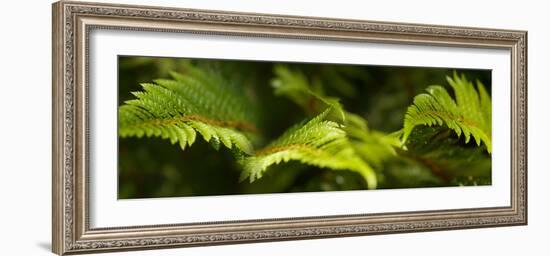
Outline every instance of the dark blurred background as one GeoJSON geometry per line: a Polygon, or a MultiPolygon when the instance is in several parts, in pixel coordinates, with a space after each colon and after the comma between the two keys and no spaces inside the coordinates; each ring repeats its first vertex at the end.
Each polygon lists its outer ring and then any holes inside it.
{"type": "MultiPolygon", "coordinates": [[[[223,148],[217,152],[199,136],[194,145],[182,151],[179,147],[159,138],[129,138],[119,139],[119,180],[119,199],[138,198],[266,193],[350,190],[367,189],[364,180],[355,172],[325,170],[292,162],[271,167],[260,180],[253,183],[239,181],[240,169],[229,151],[223,148]]],[[[451,76],[455,71],[472,80],[480,80],[491,93],[491,72],[487,70],[474,70],[416,67],[359,66],[336,64],[285,63],[292,68],[300,70],[308,76],[322,80],[327,95],[339,97],[346,110],[367,119],[369,128],[389,133],[402,129],[404,114],[414,97],[430,85],[441,85],[447,87],[446,76],[451,76]]],[[[276,63],[262,62],[144,57],[119,56],[118,83],[119,105],[134,97],[130,92],[142,90],[140,84],[160,78],[170,78],[169,71],[183,71],[184,63],[218,69],[227,77],[254,91],[254,100],[260,104],[261,129],[267,140],[275,138],[293,124],[306,118],[301,108],[287,98],[275,96],[269,82],[274,78],[273,68],[276,63]]],[[[379,188],[399,188],[490,184],[490,156],[485,153],[478,165],[483,174],[474,180],[466,176],[457,175],[448,180],[443,180],[432,172],[428,166],[411,161],[396,160],[387,162],[378,169],[379,188]]]]}

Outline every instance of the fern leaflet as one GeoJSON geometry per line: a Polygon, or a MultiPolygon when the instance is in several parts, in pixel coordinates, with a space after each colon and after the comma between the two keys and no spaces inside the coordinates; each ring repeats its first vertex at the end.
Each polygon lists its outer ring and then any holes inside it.
{"type": "Polygon", "coordinates": [[[352,148],[344,130],[342,130],[340,124],[325,119],[332,109],[327,109],[322,113],[303,124],[299,124],[291,128],[265,148],[256,152],[255,156],[247,157],[242,160],[243,170],[241,179],[248,178],[251,182],[262,177],[263,172],[270,166],[284,162],[295,161],[314,166],[336,170],[348,170],[357,172],[364,177],[367,182],[369,188],[376,188],[376,176],[374,170],[359,157],[352,148]]]}
{"type": "Polygon", "coordinates": [[[173,79],[159,79],[151,83],[142,83],[143,91],[133,92],[136,98],[125,102],[125,104],[119,107],[119,136],[124,137],[159,137],[170,140],[172,144],[178,143],[182,149],[192,145],[198,132],[205,141],[209,142],[217,149],[221,144],[230,149],[234,147],[243,152],[250,154],[254,152],[247,134],[257,133],[254,108],[239,87],[232,85],[217,73],[203,70],[187,65],[185,74],[171,73],[173,79]]]}
{"type": "Polygon", "coordinates": [[[277,76],[272,82],[276,94],[286,96],[300,106],[307,112],[312,112],[316,111],[315,107],[331,107],[337,110],[343,121],[344,125],[343,129],[357,155],[369,164],[375,166],[380,166],[383,161],[395,156],[394,146],[399,146],[399,140],[394,136],[390,136],[379,131],[369,130],[367,122],[362,116],[346,111],[340,103],[338,98],[326,96],[322,85],[314,80],[310,83],[303,73],[295,70],[291,70],[285,66],[281,65],[275,67],[275,73],[277,76]]]}
{"type": "Polygon", "coordinates": [[[477,81],[477,91],[472,83],[466,79],[464,75],[459,77],[455,72],[453,78],[446,77],[454,92],[455,99],[454,100],[443,87],[436,85],[427,87],[428,94],[420,94],[415,97],[412,105],[408,108],[405,116],[402,140],[402,145],[406,142],[412,131],[417,125],[436,126],[445,126],[454,131],[460,137],[463,133],[467,144],[472,136],[479,147],[482,141],[490,154],[491,150],[491,100],[489,95],[481,83],[477,81]]]}

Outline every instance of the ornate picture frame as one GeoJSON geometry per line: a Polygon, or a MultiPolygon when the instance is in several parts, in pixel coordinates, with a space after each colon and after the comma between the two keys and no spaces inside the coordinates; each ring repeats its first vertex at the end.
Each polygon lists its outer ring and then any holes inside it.
{"type": "Polygon", "coordinates": [[[365,235],[520,225],[527,225],[527,31],[504,30],[351,20],[198,10],[61,1],[53,4],[53,190],[53,252],[60,254],[210,245],[365,235]],[[89,32],[99,29],[141,31],[153,31],[161,33],[188,33],[252,37],[357,42],[370,42],[388,44],[457,47],[510,50],[511,56],[510,65],[511,102],[510,205],[479,208],[370,213],[366,214],[336,215],[194,223],[178,223],[157,225],[90,228],[89,132],[90,124],[88,103],[89,97],[89,32]]]}

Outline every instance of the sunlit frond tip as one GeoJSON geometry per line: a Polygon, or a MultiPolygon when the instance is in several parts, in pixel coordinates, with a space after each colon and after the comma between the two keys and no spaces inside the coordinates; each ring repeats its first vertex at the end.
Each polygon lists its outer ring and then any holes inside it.
{"type": "Polygon", "coordinates": [[[445,126],[452,130],[459,136],[463,135],[467,144],[472,136],[479,147],[482,141],[486,147],[488,152],[492,151],[491,136],[492,131],[491,124],[491,100],[489,95],[481,82],[477,81],[477,91],[472,82],[467,80],[464,75],[459,76],[455,73],[453,77],[447,77],[447,81],[453,89],[454,93],[454,99],[449,94],[446,89],[438,85],[429,86],[426,93],[417,95],[414,99],[413,104],[408,108],[405,116],[402,140],[403,145],[407,140],[414,128],[419,125],[434,126],[445,126]]]}

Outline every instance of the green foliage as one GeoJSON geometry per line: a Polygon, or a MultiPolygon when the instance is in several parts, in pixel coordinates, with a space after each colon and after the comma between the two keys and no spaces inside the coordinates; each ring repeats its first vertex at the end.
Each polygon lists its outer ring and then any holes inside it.
{"type": "MultiPolygon", "coordinates": [[[[367,121],[361,116],[345,111],[338,98],[326,96],[324,88],[319,80],[308,81],[304,74],[298,71],[289,69],[287,66],[280,65],[274,67],[275,78],[271,81],[276,95],[285,96],[297,104],[307,113],[317,113],[319,108],[331,107],[338,113],[337,118],[342,120],[343,124],[341,128],[345,134],[346,138],[346,146],[348,151],[353,152],[354,161],[359,161],[354,158],[358,156],[362,166],[368,166],[368,170],[373,170],[369,165],[380,166],[386,160],[395,156],[394,146],[399,146],[399,139],[395,136],[391,136],[382,132],[369,130],[367,125],[367,121]]],[[[376,175],[371,172],[367,175],[363,175],[369,184],[375,184],[376,175]]],[[[340,77],[333,73],[330,73],[331,81],[337,78],[341,83],[345,82],[344,78],[340,77]]]]}
{"type": "Polygon", "coordinates": [[[330,113],[331,109],[329,109],[303,124],[299,124],[291,128],[265,148],[256,152],[256,156],[248,157],[243,160],[244,171],[241,177],[243,179],[249,178],[251,182],[262,177],[263,172],[271,165],[277,164],[294,160],[309,165],[336,170],[349,170],[357,172],[363,176],[368,184],[369,188],[376,188],[376,177],[374,171],[356,155],[347,138],[345,131],[341,129],[341,125],[333,121],[325,120],[326,116],[330,113]]]}
{"type": "MultiPolygon", "coordinates": [[[[120,67],[137,73],[119,76],[120,100],[119,114],[120,156],[121,181],[134,177],[138,182],[120,188],[131,196],[143,186],[150,186],[147,176],[172,184],[161,191],[146,192],[147,197],[163,195],[203,195],[342,190],[491,184],[491,98],[481,82],[477,82],[477,88],[463,76],[447,77],[452,93],[442,86],[433,85],[426,88],[425,84],[442,84],[445,76],[452,70],[414,69],[408,73],[400,69],[343,65],[302,64],[149,58],[134,58],[133,61],[121,62],[120,67]],[[212,146],[217,150],[221,147],[231,149],[213,153],[212,146]],[[169,147],[165,140],[180,147],[169,147]],[[273,90],[266,90],[266,84],[271,84],[273,90]],[[165,143],[171,150],[163,149],[165,143]],[[149,172],[137,171],[146,168],[149,172]]],[[[468,75],[485,74],[468,71],[468,75]]]]}
{"type": "Polygon", "coordinates": [[[483,142],[490,154],[491,150],[491,100],[483,85],[477,81],[477,92],[471,82],[466,79],[464,75],[460,77],[455,73],[453,78],[447,77],[447,79],[454,91],[455,98],[454,100],[443,87],[436,85],[427,87],[428,94],[421,94],[415,97],[413,105],[409,107],[405,116],[403,132],[402,143],[406,142],[414,128],[419,125],[440,126],[444,125],[455,132],[460,137],[463,133],[467,144],[472,136],[478,146],[483,142]]]}
{"type": "Polygon", "coordinates": [[[428,94],[421,94],[415,97],[413,105],[409,107],[405,116],[402,140],[405,150],[400,150],[400,155],[419,163],[427,168],[436,176],[445,182],[456,185],[471,184],[486,184],[490,177],[491,161],[490,155],[491,149],[491,100],[483,85],[477,81],[477,91],[472,83],[466,79],[464,75],[459,76],[455,73],[453,78],[447,77],[447,81],[453,89],[454,100],[443,87],[435,85],[427,88],[428,94]],[[469,145],[472,136],[475,140],[477,147],[473,147],[469,145]],[[464,140],[460,140],[463,134],[464,140]]]}
{"type": "Polygon", "coordinates": [[[172,73],[173,79],[159,79],[152,83],[142,83],[143,91],[133,92],[136,99],[129,100],[119,107],[119,136],[124,137],[159,137],[170,140],[172,144],[178,143],[183,150],[187,145],[191,146],[195,140],[197,131],[205,141],[210,142],[216,149],[221,144],[230,149],[234,146],[239,150],[252,155],[253,149],[247,134],[257,132],[255,121],[254,107],[239,88],[233,85],[215,72],[198,69],[188,64],[185,74],[172,73]]]}

